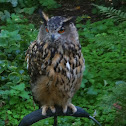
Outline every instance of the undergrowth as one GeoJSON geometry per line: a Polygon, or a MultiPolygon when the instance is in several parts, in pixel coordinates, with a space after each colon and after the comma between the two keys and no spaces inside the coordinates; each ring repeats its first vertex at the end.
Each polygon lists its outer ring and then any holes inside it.
{"type": "MultiPolygon", "coordinates": [[[[80,41],[82,46],[82,50],[86,63],[86,69],[84,72],[81,88],[73,98],[73,104],[74,104],[83,108],[86,110],[93,116],[104,126],[115,126],[116,122],[114,121],[118,119],[118,123],[123,126],[126,122],[121,120],[119,113],[121,116],[123,111],[118,111],[115,107],[115,103],[118,103],[122,108],[119,110],[124,110],[126,103],[122,96],[119,100],[118,94],[114,95],[119,90],[122,91],[123,85],[117,89],[117,84],[119,85],[126,82],[126,64],[126,50],[125,45],[126,35],[126,21],[118,24],[112,19],[108,19],[92,23],[91,24],[89,20],[85,25],[80,22],[80,17],[77,21],[77,27],[79,31],[80,41]],[[106,96],[108,95],[111,100],[106,99],[106,96]],[[114,99],[110,96],[114,96],[114,99]],[[107,102],[107,108],[105,106],[107,102]]],[[[30,44],[30,42],[36,39],[38,32],[33,24],[29,24],[28,20],[22,15],[13,13],[2,25],[0,28],[1,31],[0,36],[0,115],[1,119],[0,121],[0,125],[13,126],[17,126],[23,117],[38,108],[33,102],[30,89],[29,83],[29,79],[28,74],[26,68],[25,56],[25,52],[30,44]]],[[[95,125],[94,122],[84,118],[64,117],[59,117],[58,122],[59,126],[90,126],[95,125]]],[[[49,118],[34,124],[33,126],[42,126],[40,125],[49,126],[53,126],[53,119],[49,118]]],[[[123,118],[125,118],[125,113],[123,113],[123,118]]],[[[124,93],[120,95],[125,96],[124,93]]]]}
{"type": "Polygon", "coordinates": [[[34,110],[33,103],[31,95],[31,93],[29,90],[29,79],[26,68],[25,57],[25,52],[30,42],[36,38],[38,32],[35,28],[33,24],[28,24],[28,20],[27,19],[23,20],[24,16],[20,15],[11,14],[11,18],[6,21],[6,25],[2,25],[1,27],[0,40],[0,112],[1,119],[0,121],[0,125],[17,125],[19,124],[19,120],[25,115],[34,110]]]}

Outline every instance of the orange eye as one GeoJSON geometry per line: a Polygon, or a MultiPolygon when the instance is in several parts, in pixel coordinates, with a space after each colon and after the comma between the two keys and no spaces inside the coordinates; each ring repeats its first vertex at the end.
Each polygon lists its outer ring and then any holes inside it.
{"type": "Polygon", "coordinates": [[[50,32],[49,31],[46,27],[46,32],[50,32]]]}
{"type": "Polygon", "coordinates": [[[66,30],[63,29],[61,29],[57,32],[61,34],[62,33],[66,30]]]}

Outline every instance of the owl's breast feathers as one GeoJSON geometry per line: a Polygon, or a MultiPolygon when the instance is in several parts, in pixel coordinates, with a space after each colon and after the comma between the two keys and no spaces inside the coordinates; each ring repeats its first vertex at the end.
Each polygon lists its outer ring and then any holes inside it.
{"type": "MultiPolygon", "coordinates": [[[[57,92],[62,92],[63,95],[67,95],[63,92],[67,92],[68,97],[73,97],[74,93],[78,90],[80,86],[84,68],[84,61],[83,56],[81,52],[81,48],[80,44],[66,43],[64,45],[56,46],[52,46],[50,43],[46,42],[45,43],[43,42],[38,43],[37,41],[34,41],[29,47],[26,53],[27,66],[31,79],[31,81],[32,91],[35,97],[40,93],[43,98],[36,98],[39,101],[41,101],[41,99],[44,101],[44,95],[43,97],[44,91],[45,91],[45,95],[47,90],[50,91],[45,97],[51,97],[51,95],[49,96],[48,95],[54,91],[54,95],[57,93],[55,93],[56,91],[54,90],[57,90],[57,92]],[[58,87],[56,88],[51,88],[51,86],[54,87],[58,87]],[[46,92],[44,89],[47,89],[46,92]],[[36,93],[37,91],[38,93],[38,94],[36,93]],[[37,86],[38,84],[38,88],[37,86]]],[[[52,96],[54,100],[54,97],[58,97],[57,96],[52,96]]],[[[65,96],[61,96],[60,99],[63,97],[65,96]]]]}
{"type": "Polygon", "coordinates": [[[36,81],[39,76],[44,75],[48,76],[50,79],[54,77],[57,74],[61,74],[61,75],[66,77],[70,80],[74,77],[76,78],[81,76],[84,68],[84,61],[83,56],[81,52],[81,48],[80,44],[66,43],[63,45],[56,47],[52,46],[48,43],[42,43],[44,42],[37,43],[37,41],[34,41],[29,47],[26,53],[27,66],[31,79],[32,82],[36,81]]]}

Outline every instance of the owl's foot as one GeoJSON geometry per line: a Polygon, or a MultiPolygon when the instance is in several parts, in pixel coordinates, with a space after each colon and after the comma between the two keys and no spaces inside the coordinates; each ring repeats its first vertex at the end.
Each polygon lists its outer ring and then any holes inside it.
{"type": "Polygon", "coordinates": [[[46,111],[47,113],[48,108],[50,108],[53,114],[54,112],[55,114],[56,110],[54,106],[50,106],[44,105],[40,108],[42,108],[42,115],[46,116],[47,115],[46,111]]]}
{"type": "Polygon", "coordinates": [[[77,110],[75,106],[71,103],[69,103],[69,104],[63,107],[63,113],[66,113],[67,111],[68,106],[70,108],[71,108],[73,113],[75,113],[77,110]]]}

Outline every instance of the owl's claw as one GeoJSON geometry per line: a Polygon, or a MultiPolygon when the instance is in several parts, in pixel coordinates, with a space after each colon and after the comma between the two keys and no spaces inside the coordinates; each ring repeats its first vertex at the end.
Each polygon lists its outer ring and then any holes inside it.
{"type": "Polygon", "coordinates": [[[42,108],[42,115],[46,116],[47,115],[46,111],[47,113],[48,108],[50,108],[53,114],[54,112],[55,114],[56,110],[54,106],[50,106],[44,105],[40,108],[42,108]]]}
{"type": "Polygon", "coordinates": [[[48,106],[44,105],[40,108],[42,108],[42,115],[46,116],[47,113],[45,112],[48,110],[48,106]]]}
{"type": "Polygon", "coordinates": [[[67,111],[68,106],[70,108],[71,108],[73,113],[75,113],[77,110],[75,106],[71,103],[69,103],[69,104],[63,107],[63,113],[66,113],[67,111]]]}
{"type": "Polygon", "coordinates": [[[67,105],[63,107],[63,113],[65,114],[67,111],[67,105]]]}
{"type": "Polygon", "coordinates": [[[71,108],[73,113],[77,112],[77,108],[71,103],[67,106],[71,108]]]}
{"type": "Polygon", "coordinates": [[[50,108],[53,114],[54,112],[55,114],[56,110],[54,106],[50,106],[50,108]]]}

